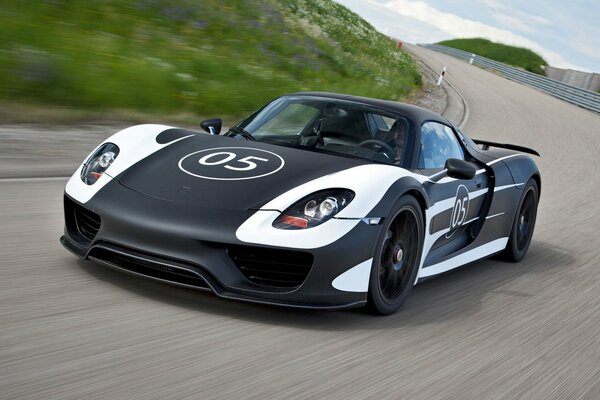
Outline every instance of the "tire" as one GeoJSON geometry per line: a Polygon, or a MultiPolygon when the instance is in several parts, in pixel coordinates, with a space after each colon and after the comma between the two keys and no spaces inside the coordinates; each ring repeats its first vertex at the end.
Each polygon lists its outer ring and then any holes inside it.
{"type": "Polygon", "coordinates": [[[537,183],[534,179],[530,179],[527,183],[520,199],[512,226],[507,247],[501,255],[502,259],[512,262],[518,262],[524,258],[530,245],[535,225],[537,214],[537,210],[539,199],[539,191],[537,183]]]}
{"type": "Polygon", "coordinates": [[[411,291],[415,281],[420,261],[424,238],[424,228],[423,215],[418,201],[410,195],[405,195],[398,200],[391,218],[387,218],[380,235],[373,259],[369,284],[367,307],[370,312],[380,315],[387,315],[396,312],[402,305],[411,291]]]}

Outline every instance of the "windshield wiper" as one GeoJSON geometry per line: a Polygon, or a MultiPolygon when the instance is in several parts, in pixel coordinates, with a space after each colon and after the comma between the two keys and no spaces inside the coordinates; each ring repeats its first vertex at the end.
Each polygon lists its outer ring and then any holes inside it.
{"type": "Polygon", "coordinates": [[[233,136],[240,135],[247,140],[254,141],[256,140],[251,134],[244,129],[240,127],[230,127],[230,132],[234,133],[230,136],[233,136]]]}

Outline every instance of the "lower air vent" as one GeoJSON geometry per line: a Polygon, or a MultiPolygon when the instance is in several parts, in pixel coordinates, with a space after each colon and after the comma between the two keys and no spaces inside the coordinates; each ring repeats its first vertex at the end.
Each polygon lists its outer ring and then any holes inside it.
{"type": "Polygon", "coordinates": [[[310,271],[313,261],[313,256],[309,253],[241,246],[233,246],[228,248],[228,254],[241,272],[249,281],[257,285],[284,288],[294,288],[300,286],[306,279],[310,271]]]}
{"type": "Polygon", "coordinates": [[[84,239],[90,242],[94,240],[100,228],[101,220],[99,215],[77,204],[69,199],[65,198],[65,215],[71,214],[73,217],[74,226],[70,228],[75,228],[76,232],[84,239]]]}
{"type": "Polygon", "coordinates": [[[144,256],[126,254],[119,251],[115,251],[102,247],[94,247],[90,252],[88,257],[93,260],[103,262],[110,265],[136,274],[179,284],[201,288],[208,289],[209,287],[204,279],[197,273],[190,269],[167,261],[163,261],[144,256]]]}

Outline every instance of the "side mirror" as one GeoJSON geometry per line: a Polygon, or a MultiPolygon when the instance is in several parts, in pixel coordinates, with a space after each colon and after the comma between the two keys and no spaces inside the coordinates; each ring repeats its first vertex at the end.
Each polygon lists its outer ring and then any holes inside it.
{"type": "Polygon", "coordinates": [[[471,164],[463,160],[454,158],[451,158],[446,161],[445,166],[448,176],[453,178],[467,180],[473,179],[477,171],[477,169],[471,164]]]}
{"type": "Polygon", "coordinates": [[[205,120],[200,123],[201,128],[212,135],[217,135],[220,133],[222,126],[222,120],[219,118],[212,118],[214,119],[209,119],[205,120]]]}

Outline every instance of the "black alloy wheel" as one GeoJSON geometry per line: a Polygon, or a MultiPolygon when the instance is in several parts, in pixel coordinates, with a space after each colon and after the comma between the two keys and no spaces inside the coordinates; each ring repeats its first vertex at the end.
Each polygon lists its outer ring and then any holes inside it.
{"type": "Polygon", "coordinates": [[[398,203],[396,213],[384,227],[383,233],[376,251],[371,275],[368,304],[371,310],[378,314],[389,314],[395,312],[405,300],[414,284],[419,265],[423,239],[423,219],[418,202],[412,196],[403,196],[398,203]]]}
{"type": "Polygon", "coordinates": [[[517,247],[520,251],[524,250],[531,239],[533,231],[533,224],[535,213],[535,200],[533,191],[531,188],[526,195],[518,218],[517,237],[517,247]]]}
{"type": "Polygon", "coordinates": [[[539,191],[538,186],[535,180],[530,179],[524,188],[511,231],[507,247],[502,256],[506,260],[514,262],[520,261],[526,254],[531,243],[536,220],[539,195],[539,191]]]}

